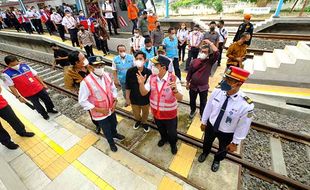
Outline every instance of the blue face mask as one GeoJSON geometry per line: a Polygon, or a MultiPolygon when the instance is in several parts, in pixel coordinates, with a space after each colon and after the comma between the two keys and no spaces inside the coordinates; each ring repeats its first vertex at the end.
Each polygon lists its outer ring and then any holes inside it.
{"type": "Polygon", "coordinates": [[[222,80],[220,84],[221,90],[226,91],[226,92],[232,89],[231,85],[228,84],[226,80],[222,80]]]}

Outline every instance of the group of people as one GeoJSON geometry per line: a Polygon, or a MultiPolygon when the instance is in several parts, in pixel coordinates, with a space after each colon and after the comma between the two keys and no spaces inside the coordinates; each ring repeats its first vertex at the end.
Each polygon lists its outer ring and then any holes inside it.
{"type": "MultiPolygon", "coordinates": [[[[102,130],[113,152],[118,151],[114,140],[124,140],[124,136],[117,132],[117,121],[115,110],[118,100],[117,89],[121,90],[123,98],[127,101],[124,106],[131,106],[134,117],[136,121],[133,128],[137,130],[141,127],[145,132],[149,132],[150,128],[147,122],[150,109],[160,134],[159,148],[169,142],[172,154],[176,154],[177,150],[178,102],[183,99],[184,90],[181,85],[181,73],[179,67],[179,57],[183,54],[178,51],[188,44],[191,60],[188,65],[186,80],[186,89],[189,90],[191,112],[189,114],[190,119],[195,116],[197,95],[200,95],[200,107],[199,111],[202,123],[200,127],[205,133],[203,151],[199,157],[198,161],[203,162],[210,152],[212,144],[215,138],[219,138],[219,149],[215,156],[211,169],[215,172],[219,169],[220,161],[224,159],[228,151],[233,152],[248,133],[252,119],[254,106],[252,101],[239,89],[251,74],[242,68],[242,62],[246,54],[240,50],[247,47],[252,35],[247,15],[245,15],[245,21],[239,28],[233,43],[227,50],[227,66],[223,79],[219,84],[218,88],[214,89],[208,101],[209,79],[213,65],[217,65],[227,38],[227,33],[222,20],[218,24],[220,35],[215,30],[216,23],[210,22],[210,31],[203,34],[196,25],[190,33],[186,32],[186,24],[181,24],[181,29],[168,28],[169,35],[156,45],[154,40],[150,37],[144,38],[139,28],[134,29],[134,39],[131,44],[131,54],[123,44],[117,46],[118,55],[114,57],[112,65],[112,74],[106,73],[105,64],[102,57],[89,55],[87,58],[81,51],[73,51],[68,53],[62,50],[55,44],[51,44],[55,57],[55,63],[59,64],[64,67],[64,74],[65,88],[78,94],[79,103],[89,113],[98,133],[102,130]],[[221,42],[219,36],[223,36],[221,42]]],[[[58,113],[53,108],[54,106],[45,90],[46,86],[33,69],[25,63],[20,63],[15,56],[9,56],[5,58],[8,68],[4,71],[7,86],[9,86],[13,93],[21,102],[25,102],[25,98],[32,102],[37,110],[44,118],[48,120],[48,113],[58,113]],[[39,99],[44,101],[47,111],[41,106],[39,99]],[[24,88],[28,85],[33,85],[33,88],[24,88]],[[22,78],[14,77],[17,73],[22,78]]],[[[80,39],[84,48],[89,44],[80,39]]]]}

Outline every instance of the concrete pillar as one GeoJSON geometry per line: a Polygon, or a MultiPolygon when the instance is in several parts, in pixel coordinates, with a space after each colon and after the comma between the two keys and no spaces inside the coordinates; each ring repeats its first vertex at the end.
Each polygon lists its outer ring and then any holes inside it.
{"type": "Polygon", "coordinates": [[[169,18],[169,0],[165,0],[166,8],[166,14],[165,18],[169,18]]]}
{"type": "Polygon", "coordinates": [[[279,2],[276,10],[274,16],[273,14],[274,19],[276,17],[281,17],[279,15],[282,8],[283,2],[283,0],[279,0],[279,2]]]}

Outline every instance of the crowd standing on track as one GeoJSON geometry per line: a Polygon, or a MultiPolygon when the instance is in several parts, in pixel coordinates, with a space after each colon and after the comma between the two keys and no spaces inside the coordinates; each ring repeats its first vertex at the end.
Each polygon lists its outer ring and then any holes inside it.
{"type": "MultiPolygon", "coordinates": [[[[208,101],[209,78],[215,68],[220,65],[222,52],[225,48],[228,33],[224,26],[224,21],[220,20],[217,24],[213,20],[209,25],[209,31],[203,32],[197,24],[191,30],[183,22],[178,29],[170,27],[166,36],[161,28],[156,14],[149,10],[140,11],[133,0],[128,6],[128,18],[133,24],[132,32],[133,36],[130,40],[130,51],[123,43],[117,46],[118,55],[113,58],[112,68],[113,72],[111,76],[105,71],[103,57],[94,55],[93,50],[95,45],[98,50],[102,50],[104,56],[109,54],[108,40],[112,34],[112,26],[115,34],[118,34],[118,19],[115,7],[115,0],[106,0],[102,5],[98,6],[93,2],[89,7],[90,16],[86,17],[82,9],[77,16],[66,3],[56,8],[46,7],[40,10],[27,7],[26,12],[15,9],[1,11],[0,27],[14,27],[18,32],[22,29],[31,34],[35,29],[37,33],[43,34],[42,23],[46,25],[48,32],[52,35],[56,28],[63,42],[65,39],[65,32],[69,34],[73,46],[78,46],[86,51],[87,57],[80,51],[67,52],[61,49],[55,44],[50,45],[54,52],[53,70],[57,64],[64,68],[64,76],[65,88],[79,95],[79,103],[89,113],[98,133],[102,130],[113,152],[118,151],[114,141],[126,138],[117,132],[117,120],[115,112],[117,101],[117,89],[122,90],[122,95],[125,100],[125,106],[131,106],[136,122],[132,128],[137,129],[141,126],[146,133],[151,129],[147,122],[150,109],[160,133],[159,148],[169,141],[172,154],[177,154],[177,148],[178,102],[183,99],[183,91],[181,85],[181,74],[179,62],[186,63],[184,68],[187,72],[186,83],[186,88],[189,92],[190,102],[190,109],[189,118],[193,119],[196,112],[196,101],[198,94],[200,98],[200,106],[201,128],[204,132],[204,142],[203,151],[198,160],[202,163],[210,152],[212,144],[215,138],[219,138],[219,150],[215,155],[211,170],[215,172],[219,169],[220,161],[224,159],[228,151],[233,152],[248,133],[252,118],[254,106],[251,100],[239,89],[249,76],[248,72],[242,69],[246,53],[246,49],[250,44],[253,32],[253,26],[250,22],[251,15],[244,15],[244,22],[239,27],[234,39],[234,43],[229,46],[226,55],[228,59],[224,77],[218,88],[213,91],[208,101]],[[185,59],[186,47],[188,51],[187,60],[185,59]],[[101,11],[105,17],[99,16],[101,11]]],[[[21,102],[26,102],[25,98],[32,102],[35,108],[45,119],[49,118],[48,113],[57,113],[46,91],[47,87],[35,71],[25,63],[20,63],[15,56],[8,56],[4,59],[8,67],[4,72],[5,84],[10,87],[13,93],[21,102]],[[40,98],[46,104],[46,111],[40,103],[40,98]]],[[[26,132],[21,122],[17,120],[15,114],[8,109],[8,104],[0,94],[0,117],[4,118],[2,113],[10,111],[12,121],[19,124],[11,124],[20,136],[31,136],[35,134],[26,132]]],[[[11,141],[6,131],[0,126],[0,142],[9,148],[15,149],[19,147],[11,141]]]]}

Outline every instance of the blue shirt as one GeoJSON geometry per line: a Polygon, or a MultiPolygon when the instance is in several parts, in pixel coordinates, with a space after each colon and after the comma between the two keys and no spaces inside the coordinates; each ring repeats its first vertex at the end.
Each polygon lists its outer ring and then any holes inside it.
{"type": "Polygon", "coordinates": [[[128,54],[126,54],[125,59],[121,59],[120,55],[114,57],[112,65],[112,69],[115,70],[117,70],[118,79],[121,84],[125,84],[126,78],[126,73],[128,69],[134,66],[134,57],[132,55],[128,54]]]}
{"type": "Polygon", "coordinates": [[[149,62],[149,60],[156,56],[157,55],[156,51],[157,53],[157,48],[153,46],[152,46],[150,50],[147,50],[146,47],[144,47],[140,50],[146,54],[146,59],[148,59],[148,60],[145,64],[144,66],[147,68],[148,68],[149,62]]]}
{"type": "Polygon", "coordinates": [[[163,44],[165,45],[166,49],[166,53],[167,57],[172,58],[178,58],[178,42],[177,37],[173,37],[175,38],[172,40],[168,37],[166,37],[165,39],[164,37],[163,44]]]}

